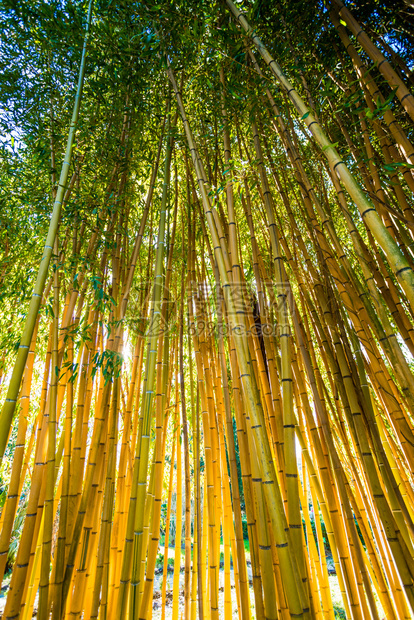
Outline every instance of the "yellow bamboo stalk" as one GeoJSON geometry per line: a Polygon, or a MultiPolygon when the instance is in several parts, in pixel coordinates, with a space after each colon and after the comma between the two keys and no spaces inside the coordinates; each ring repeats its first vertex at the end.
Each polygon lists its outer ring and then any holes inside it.
{"type": "Polygon", "coordinates": [[[274,75],[288,95],[325,155],[337,174],[360,211],[361,216],[384,252],[391,267],[412,306],[414,306],[414,276],[413,271],[402,253],[382,222],[372,203],[368,200],[334,147],[331,143],[317,120],[308,107],[285,76],[280,67],[270,54],[260,39],[254,32],[241,11],[235,5],[231,0],[225,0],[235,18],[251,38],[265,61],[274,75]]]}
{"type": "MultiPolygon", "coordinates": [[[[285,524],[286,518],[283,511],[283,507],[269,444],[264,428],[263,411],[256,403],[253,388],[253,377],[249,368],[243,336],[236,335],[235,342],[241,367],[241,375],[249,406],[249,413],[251,420],[251,426],[248,431],[253,435],[256,449],[259,456],[259,460],[265,493],[274,531],[277,536],[278,551],[283,569],[283,574],[286,581],[290,608],[292,613],[297,613],[299,617],[307,618],[310,614],[305,602],[305,593],[298,572],[295,559],[290,553],[285,524]]],[[[216,256],[225,293],[226,302],[229,306],[229,315],[234,321],[237,316],[231,289],[228,286],[226,263],[222,254],[219,250],[220,244],[208,194],[204,182],[205,175],[200,167],[200,163],[197,157],[194,142],[178,89],[171,68],[168,72],[177,100],[184,125],[198,179],[200,191],[202,195],[206,218],[213,238],[213,244],[216,249],[216,256]]]]}
{"type": "Polygon", "coordinates": [[[405,85],[393,69],[387,60],[373,43],[341,0],[331,0],[331,2],[338,10],[339,15],[343,18],[349,28],[372,61],[377,63],[378,68],[392,88],[396,88],[396,94],[405,110],[414,121],[414,98],[405,85]]]}
{"type": "Polygon", "coordinates": [[[177,451],[176,466],[176,495],[175,518],[174,565],[172,614],[172,620],[178,620],[179,614],[180,573],[181,563],[181,549],[182,527],[182,460],[181,437],[181,430],[178,381],[178,349],[176,355],[176,364],[177,368],[175,374],[175,430],[177,451]]]}

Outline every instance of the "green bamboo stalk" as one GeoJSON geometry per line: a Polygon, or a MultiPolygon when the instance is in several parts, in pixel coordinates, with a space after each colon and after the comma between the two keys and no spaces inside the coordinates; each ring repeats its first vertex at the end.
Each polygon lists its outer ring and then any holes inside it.
{"type": "Polygon", "coordinates": [[[92,14],[93,0],[90,0],[81,61],[77,88],[65,155],[55,199],[48,233],[32,297],[26,317],[25,325],[20,342],[17,356],[10,381],[5,403],[0,415],[0,458],[2,459],[6,448],[21,382],[36,322],[49,268],[60,219],[61,208],[67,184],[80,108],[82,96],[86,63],[87,46],[89,37],[92,14]]]}

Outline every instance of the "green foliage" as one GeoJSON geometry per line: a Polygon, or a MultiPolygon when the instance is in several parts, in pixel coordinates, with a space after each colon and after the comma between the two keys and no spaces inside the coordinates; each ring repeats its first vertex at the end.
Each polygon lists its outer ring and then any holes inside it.
{"type": "Polygon", "coordinates": [[[337,604],[334,604],[334,612],[335,618],[346,620],[346,613],[344,609],[337,604]]]}
{"type": "Polygon", "coordinates": [[[93,359],[94,365],[92,371],[93,378],[100,369],[105,379],[105,384],[110,381],[119,376],[121,371],[123,359],[122,355],[114,351],[109,350],[105,350],[101,353],[96,353],[93,359]]]}
{"type": "Polygon", "coordinates": [[[22,531],[27,508],[28,500],[28,495],[24,495],[20,500],[17,511],[16,517],[14,523],[9,547],[7,556],[6,573],[12,570],[15,563],[16,558],[21,535],[22,531]]]}

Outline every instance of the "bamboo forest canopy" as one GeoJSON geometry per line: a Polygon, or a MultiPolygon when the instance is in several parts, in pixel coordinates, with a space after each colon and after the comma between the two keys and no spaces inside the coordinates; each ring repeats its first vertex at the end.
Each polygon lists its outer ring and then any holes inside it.
{"type": "Polygon", "coordinates": [[[408,0],[344,1],[235,0],[77,1],[0,0],[0,574],[4,582],[0,611],[6,620],[38,618],[232,620],[413,619],[414,615],[414,7],[408,0]]]}

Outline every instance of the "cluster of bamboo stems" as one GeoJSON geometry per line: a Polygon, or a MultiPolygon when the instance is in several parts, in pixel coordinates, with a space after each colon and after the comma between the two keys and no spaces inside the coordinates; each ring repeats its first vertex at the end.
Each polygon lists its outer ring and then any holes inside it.
{"type": "MultiPolygon", "coordinates": [[[[59,212],[75,185],[78,171],[69,176],[87,57],[86,36],[73,119],[45,251],[1,416],[0,451],[4,454],[14,417],[17,433],[8,495],[0,517],[0,574],[4,576],[15,517],[25,481],[30,480],[27,509],[3,617],[30,619],[36,607],[37,618],[109,618],[151,619],[161,533],[164,538],[161,618],[167,615],[168,557],[172,523],[175,527],[171,618],[229,620],[236,611],[241,619],[335,618],[326,553],[331,552],[347,619],[410,619],[414,609],[414,382],[410,360],[414,355],[414,175],[414,148],[400,119],[414,120],[414,101],[404,82],[404,66],[394,69],[340,0],[329,1],[330,18],[352,62],[357,80],[337,83],[348,97],[364,101],[371,114],[359,109],[360,139],[357,144],[332,100],[332,116],[355,163],[351,172],[316,112],[304,75],[304,100],[232,0],[226,0],[229,14],[246,34],[246,66],[253,91],[260,81],[259,106],[251,105],[246,123],[229,112],[225,64],[221,69],[220,120],[213,149],[186,110],[186,101],[169,60],[166,65],[166,109],[141,221],[131,224],[124,193],[129,167],[114,166],[104,195],[118,195],[117,209],[108,210],[105,234],[114,241],[98,254],[98,229],[88,238],[86,254],[98,261],[102,286],[91,299],[88,273],[80,271],[70,288],[60,286],[60,266],[71,251],[69,240],[58,241],[59,212]],[[398,115],[387,105],[382,118],[374,112],[386,98],[364,63],[377,63],[379,73],[398,98],[398,115]],[[40,308],[53,295],[46,356],[37,355],[40,308]],[[40,397],[33,406],[34,368],[44,368],[40,397]],[[256,49],[281,89],[277,103],[256,49]],[[147,230],[151,229],[146,268],[139,259],[147,230]],[[391,170],[392,185],[383,184],[381,161],[391,170]],[[178,148],[176,137],[182,126],[187,148],[178,148]],[[131,250],[128,225],[138,229],[131,250]],[[249,555],[245,550],[244,520],[247,525],[249,555]],[[133,285],[138,277],[142,284],[139,295],[133,285]],[[83,340],[75,339],[84,324],[83,340]]],[[[120,149],[127,149],[131,139],[131,113],[127,107],[120,133],[120,149]]],[[[78,254],[84,242],[82,230],[75,230],[72,252],[78,254]]]]}

